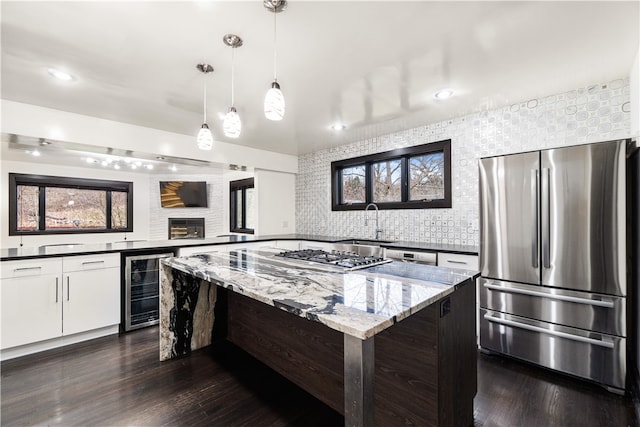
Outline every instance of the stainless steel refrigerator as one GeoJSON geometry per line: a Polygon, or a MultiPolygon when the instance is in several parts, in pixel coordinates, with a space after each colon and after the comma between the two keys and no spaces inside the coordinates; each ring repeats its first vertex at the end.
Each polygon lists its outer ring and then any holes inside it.
{"type": "Polygon", "coordinates": [[[627,307],[625,156],[627,140],[607,142],[480,159],[480,259],[481,277],[478,282],[480,301],[480,346],[484,349],[504,354],[597,382],[614,391],[624,390],[626,373],[627,307]]]}

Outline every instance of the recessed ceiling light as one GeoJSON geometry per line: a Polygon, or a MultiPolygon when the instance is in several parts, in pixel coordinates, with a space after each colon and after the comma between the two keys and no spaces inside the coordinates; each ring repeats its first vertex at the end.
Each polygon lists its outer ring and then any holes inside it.
{"type": "Polygon", "coordinates": [[[163,156],[156,156],[156,159],[162,161],[164,161],[166,158],[163,156]]]}
{"type": "Polygon", "coordinates": [[[434,98],[440,100],[444,100],[449,98],[454,95],[454,93],[453,89],[447,88],[438,91],[434,94],[434,98]]]}
{"type": "Polygon", "coordinates": [[[40,156],[40,152],[37,150],[28,150],[27,149],[26,154],[29,154],[33,156],[40,156]]]}
{"type": "Polygon", "coordinates": [[[169,169],[174,172],[177,171],[177,167],[175,165],[171,165],[170,167],[169,165],[169,169]]]}
{"type": "Polygon", "coordinates": [[[330,126],[330,128],[333,130],[337,131],[341,131],[346,129],[346,125],[342,123],[335,123],[330,126]]]}
{"type": "Polygon", "coordinates": [[[116,163],[114,166],[114,170],[115,169],[117,170],[121,168],[119,164],[116,163]]]}
{"type": "Polygon", "coordinates": [[[64,81],[70,81],[74,80],[74,77],[70,74],[66,72],[53,68],[48,68],[47,72],[48,71],[49,75],[57,79],[64,81]]]}
{"type": "Polygon", "coordinates": [[[153,169],[153,165],[149,164],[148,164],[144,166],[147,168],[145,169],[151,170],[153,169]]]}

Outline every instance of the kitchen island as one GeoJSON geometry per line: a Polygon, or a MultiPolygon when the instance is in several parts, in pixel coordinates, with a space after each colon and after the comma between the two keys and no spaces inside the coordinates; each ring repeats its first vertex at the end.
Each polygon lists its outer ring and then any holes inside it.
{"type": "Polygon", "coordinates": [[[161,287],[160,360],[187,355],[193,350],[213,344],[219,339],[225,339],[240,347],[345,416],[345,425],[471,425],[473,421],[473,400],[476,390],[475,298],[473,282],[478,273],[398,262],[352,271],[345,271],[336,267],[285,259],[268,250],[226,250],[163,260],[161,287]]]}

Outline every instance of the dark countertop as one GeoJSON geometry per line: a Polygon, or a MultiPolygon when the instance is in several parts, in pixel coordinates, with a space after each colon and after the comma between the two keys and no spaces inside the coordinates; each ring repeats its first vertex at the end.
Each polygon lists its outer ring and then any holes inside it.
{"type": "MultiPolygon", "coordinates": [[[[0,249],[0,261],[31,259],[65,256],[72,256],[119,252],[142,252],[153,250],[228,244],[247,242],[253,242],[283,240],[295,240],[318,241],[330,243],[360,241],[364,243],[373,241],[369,239],[349,238],[334,236],[326,236],[303,234],[285,234],[279,235],[254,236],[250,235],[227,235],[220,237],[201,239],[156,240],[148,241],[121,241],[112,243],[92,244],[66,244],[46,245],[35,247],[9,248],[0,249]]],[[[446,245],[423,242],[412,242],[400,241],[396,242],[384,241],[378,241],[379,245],[386,248],[456,253],[462,254],[477,255],[478,247],[454,245],[446,245]]]]}

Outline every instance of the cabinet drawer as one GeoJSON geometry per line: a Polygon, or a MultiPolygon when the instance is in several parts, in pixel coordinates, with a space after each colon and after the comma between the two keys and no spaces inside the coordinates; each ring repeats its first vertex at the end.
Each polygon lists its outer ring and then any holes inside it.
{"type": "Polygon", "coordinates": [[[23,277],[27,276],[56,275],[60,274],[62,270],[62,259],[58,257],[59,258],[43,258],[27,260],[1,262],[0,265],[1,272],[0,277],[2,278],[23,277]]]}
{"type": "Polygon", "coordinates": [[[76,271],[92,270],[97,269],[116,267],[120,267],[120,255],[117,253],[110,253],[106,254],[101,254],[81,256],[71,257],[63,257],[63,271],[67,272],[76,271]]]}
{"type": "Polygon", "coordinates": [[[186,257],[191,256],[195,254],[202,253],[219,251],[223,251],[227,249],[229,245],[222,244],[220,245],[194,246],[190,247],[183,247],[179,248],[178,256],[182,257],[186,257]]]}
{"type": "Polygon", "coordinates": [[[472,255],[468,255],[448,253],[438,253],[438,266],[461,269],[470,270],[478,270],[478,256],[472,255]]]}
{"type": "Polygon", "coordinates": [[[625,389],[626,362],[626,339],[585,330],[552,324],[522,317],[480,309],[480,343],[482,348],[505,354],[550,368],[621,389],[625,389]]]}
{"type": "Polygon", "coordinates": [[[478,283],[480,295],[479,299],[481,307],[493,311],[508,313],[552,323],[614,335],[626,336],[626,298],[596,294],[515,283],[483,278],[479,278],[478,283]]]}

